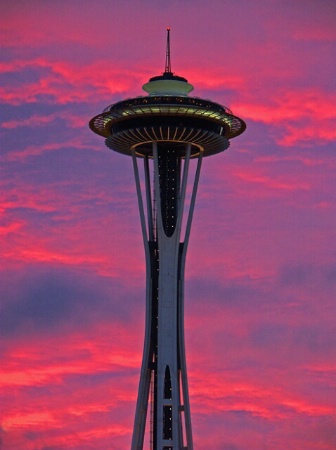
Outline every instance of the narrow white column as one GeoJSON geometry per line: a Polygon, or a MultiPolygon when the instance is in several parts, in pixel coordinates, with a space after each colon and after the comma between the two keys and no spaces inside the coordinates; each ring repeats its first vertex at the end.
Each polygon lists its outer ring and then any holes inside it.
{"type": "Polygon", "coordinates": [[[133,149],[132,156],[134,173],[141,225],[145,252],[146,268],[146,309],[145,332],[143,355],[140,378],[133,432],[131,450],[143,450],[143,446],[146,423],[146,419],[148,406],[148,401],[151,375],[151,371],[148,366],[148,361],[151,356],[150,353],[150,332],[152,316],[151,310],[152,306],[151,302],[152,292],[150,261],[150,250],[146,230],[146,222],[142,197],[139,173],[135,152],[133,149]]]}

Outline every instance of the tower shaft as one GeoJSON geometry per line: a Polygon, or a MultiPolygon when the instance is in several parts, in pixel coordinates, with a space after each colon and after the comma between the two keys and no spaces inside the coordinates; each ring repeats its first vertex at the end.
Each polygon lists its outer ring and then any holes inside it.
{"type": "Polygon", "coordinates": [[[134,151],[133,160],[146,258],[147,285],[146,290],[146,329],[143,358],[132,442],[132,450],[143,450],[147,417],[150,413],[151,431],[151,445],[153,450],[193,450],[187,377],[184,338],[184,297],[183,293],[185,260],[203,152],[200,152],[198,166],[193,185],[191,200],[183,242],[181,242],[182,221],[188,178],[191,144],[186,145],[185,157],[183,161],[172,144],[161,144],[153,142],[154,195],[152,200],[148,159],[145,159],[145,185],[147,205],[147,218],[144,209],[138,166],[134,151]],[[151,402],[151,411],[146,410],[151,402]],[[152,402],[148,400],[152,391],[152,402]]]}

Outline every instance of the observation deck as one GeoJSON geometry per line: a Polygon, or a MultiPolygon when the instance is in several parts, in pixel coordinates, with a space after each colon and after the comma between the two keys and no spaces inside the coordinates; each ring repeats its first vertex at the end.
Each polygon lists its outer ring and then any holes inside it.
{"type": "MultiPolygon", "coordinates": [[[[243,133],[246,127],[245,123],[240,119],[232,114],[231,110],[214,102],[194,97],[190,97],[181,92],[180,95],[172,95],[164,92],[159,95],[157,87],[154,94],[125,100],[111,105],[104,109],[103,113],[96,116],[90,121],[90,128],[96,133],[106,138],[106,145],[113,150],[130,156],[133,148],[139,157],[152,156],[152,142],[172,143],[175,149],[180,147],[181,156],[184,156],[185,144],[191,143],[191,156],[196,157],[200,151],[204,151],[204,156],[209,156],[223,151],[229,147],[229,140],[243,133]]],[[[144,86],[144,89],[153,83],[165,83],[164,77],[156,77],[144,86]]],[[[183,83],[187,84],[182,77],[176,77],[180,80],[170,80],[170,85],[183,83]]],[[[176,86],[175,91],[181,86],[176,86]]],[[[165,91],[169,90],[165,86],[165,91]]]]}

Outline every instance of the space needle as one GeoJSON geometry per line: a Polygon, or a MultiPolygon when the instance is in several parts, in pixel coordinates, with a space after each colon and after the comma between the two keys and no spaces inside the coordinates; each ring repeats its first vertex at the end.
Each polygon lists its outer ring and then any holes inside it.
{"type": "Polygon", "coordinates": [[[231,139],[243,133],[246,127],[245,123],[233,114],[231,110],[214,102],[189,95],[193,88],[184,77],[175,75],[171,70],[170,47],[170,29],[167,27],[167,40],[165,69],[162,74],[151,78],[143,87],[147,95],[118,102],[109,106],[91,120],[89,125],[92,131],[104,137],[107,148],[132,157],[146,264],[146,311],[144,347],[132,440],[131,450],[193,450],[193,444],[187,375],[184,330],[184,276],[187,251],[198,185],[203,158],[222,152],[228,148],[231,139]],[[145,443],[145,430],[149,430],[149,443],[145,443]],[[195,160],[195,170],[191,170],[191,160],[195,160]]]}

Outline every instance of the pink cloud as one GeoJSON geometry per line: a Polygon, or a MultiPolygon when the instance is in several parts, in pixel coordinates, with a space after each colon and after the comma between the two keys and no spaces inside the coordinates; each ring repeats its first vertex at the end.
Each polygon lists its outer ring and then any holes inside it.
{"type": "MultiPolygon", "coordinates": [[[[93,151],[92,145],[87,144],[83,142],[80,138],[75,138],[64,142],[50,142],[45,144],[35,145],[31,145],[27,146],[22,150],[12,151],[0,158],[4,161],[11,162],[24,162],[28,158],[37,156],[43,154],[47,152],[58,152],[63,149],[67,149],[88,150],[93,151]]],[[[9,124],[11,124],[10,128],[18,127],[19,125],[15,120],[9,124]]],[[[55,119],[51,118],[50,119],[46,119],[45,123],[53,121],[55,119]]],[[[28,120],[31,124],[36,120],[40,120],[35,118],[31,122],[29,118],[28,120]]]]}
{"type": "Polygon", "coordinates": [[[134,73],[130,69],[125,69],[121,77],[121,69],[116,70],[101,62],[95,62],[88,66],[83,66],[69,62],[60,62],[39,58],[38,59],[26,60],[10,63],[5,63],[0,66],[0,72],[7,75],[18,73],[28,69],[33,70],[37,76],[37,80],[31,81],[23,81],[20,83],[12,83],[10,78],[6,86],[0,87],[0,97],[2,101],[14,105],[19,105],[25,103],[37,102],[43,95],[52,97],[52,102],[62,105],[74,102],[95,102],[98,95],[103,100],[108,101],[112,95],[129,91],[134,83],[134,78],[138,79],[139,75],[134,76],[134,73]]]}
{"type": "Polygon", "coordinates": [[[126,329],[117,324],[106,323],[105,328],[100,326],[87,335],[71,333],[59,338],[40,341],[30,339],[29,348],[22,342],[14,348],[4,361],[6,367],[14,366],[12,370],[6,370],[2,379],[0,388],[5,399],[14,397],[18,399],[9,405],[3,417],[3,444],[9,446],[15,443],[19,449],[34,448],[48,438],[49,445],[61,445],[65,442],[71,446],[75,446],[108,439],[115,435],[116,440],[123,438],[128,443],[131,426],[130,413],[125,414],[123,410],[128,411],[135,400],[135,376],[129,372],[139,366],[140,354],[134,355],[129,346],[123,351],[114,336],[123,337],[125,344],[133,341],[135,336],[126,329]],[[38,388],[48,389],[49,393],[58,392],[55,402],[49,402],[44,395],[34,395],[38,388]],[[91,382],[79,389],[82,377],[102,377],[101,381],[91,382]],[[37,436],[32,443],[27,442],[26,434],[31,431],[37,436]],[[118,386],[111,384],[112,371],[114,379],[120,371],[120,375],[118,386]],[[119,419],[114,425],[106,418],[112,414],[119,419]],[[70,397],[64,388],[68,385],[72,392],[70,397]],[[69,425],[66,431],[63,426],[65,422],[69,425]],[[111,336],[111,325],[114,331],[111,336]],[[83,428],[83,423],[88,424],[83,428]]]}
{"type": "MultiPolygon", "coordinates": [[[[61,119],[67,122],[72,128],[76,128],[87,127],[87,118],[69,114],[68,112],[63,111],[48,115],[39,115],[35,114],[26,119],[20,120],[14,120],[4,121],[1,125],[2,128],[7,129],[13,129],[25,127],[39,128],[48,125],[56,120],[61,119]]],[[[72,147],[76,147],[79,145],[75,141],[71,141],[68,145],[72,147]]]]}
{"type": "Polygon", "coordinates": [[[261,185],[268,190],[270,189],[283,190],[287,190],[291,191],[296,190],[309,190],[310,188],[308,184],[295,181],[291,180],[286,181],[284,180],[275,180],[275,179],[265,175],[248,172],[237,172],[235,175],[237,178],[250,183],[256,183],[261,185]]]}
{"type": "Polygon", "coordinates": [[[272,95],[275,104],[237,104],[236,109],[242,117],[269,124],[276,129],[282,130],[276,140],[280,144],[284,146],[292,146],[298,144],[307,142],[315,146],[317,142],[330,141],[334,140],[336,136],[333,124],[335,118],[335,114],[333,106],[335,100],[329,93],[315,92],[294,91],[288,92],[281,97],[279,91],[277,96],[272,95]]]}

